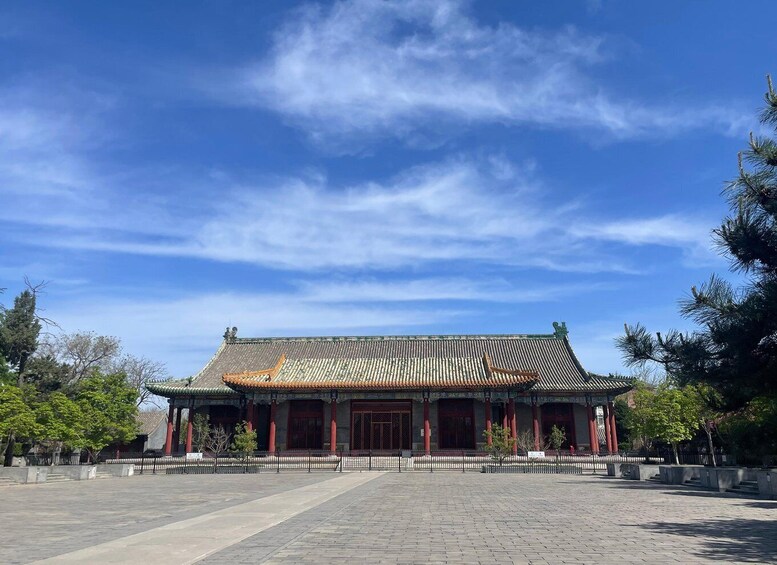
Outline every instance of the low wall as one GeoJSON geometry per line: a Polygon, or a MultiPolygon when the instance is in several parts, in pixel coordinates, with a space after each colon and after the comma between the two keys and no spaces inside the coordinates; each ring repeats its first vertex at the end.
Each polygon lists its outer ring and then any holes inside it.
{"type": "Polygon", "coordinates": [[[739,468],[705,468],[701,471],[700,478],[701,487],[723,492],[740,484],[745,475],[745,469],[739,468]]]}
{"type": "Polygon", "coordinates": [[[645,481],[650,479],[659,473],[659,465],[654,464],[621,463],[620,466],[621,475],[624,479],[645,481]]]}
{"type": "Polygon", "coordinates": [[[72,480],[87,480],[96,478],[96,465],[55,465],[50,467],[51,471],[67,476],[72,480]]]}
{"type": "Polygon", "coordinates": [[[777,469],[756,470],[759,493],[759,497],[763,498],[777,500],[777,469]]]}
{"type": "Polygon", "coordinates": [[[45,482],[47,477],[49,468],[47,467],[0,467],[0,477],[6,477],[11,479],[18,483],[24,484],[41,483],[45,482]]]}
{"type": "Polygon", "coordinates": [[[699,479],[702,471],[705,467],[698,465],[663,465],[659,467],[659,471],[661,482],[667,484],[684,484],[694,479],[699,479]]]}
{"type": "Polygon", "coordinates": [[[97,466],[97,470],[102,473],[106,473],[118,477],[126,477],[134,475],[135,464],[103,464],[97,466]]]}

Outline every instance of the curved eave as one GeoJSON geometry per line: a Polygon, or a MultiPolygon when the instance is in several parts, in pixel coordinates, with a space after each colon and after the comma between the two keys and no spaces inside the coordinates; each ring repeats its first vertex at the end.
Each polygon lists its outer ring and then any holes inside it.
{"type": "Polygon", "coordinates": [[[223,387],[203,387],[181,386],[173,386],[167,383],[147,383],[146,389],[153,394],[168,398],[199,396],[234,396],[236,392],[229,388],[223,387]]]}
{"type": "Polygon", "coordinates": [[[448,391],[465,390],[489,390],[498,389],[527,390],[539,381],[537,376],[524,376],[514,379],[502,379],[498,382],[485,382],[477,380],[456,383],[435,381],[415,381],[411,383],[391,382],[381,382],[375,383],[363,382],[323,381],[304,382],[300,381],[277,382],[269,381],[258,381],[246,378],[224,375],[224,384],[237,391],[293,391],[297,390],[314,391],[318,390],[365,391],[371,390],[390,391],[415,391],[444,390],[448,391]]]}

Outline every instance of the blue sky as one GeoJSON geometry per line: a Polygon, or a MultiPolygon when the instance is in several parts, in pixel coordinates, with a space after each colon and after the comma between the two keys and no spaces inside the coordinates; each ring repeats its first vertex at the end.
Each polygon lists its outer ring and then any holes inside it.
{"type": "Polygon", "coordinates": [[[712,272],[727,273],[727,263],[713,249],[709,235],[726,211],[720,188],[736,174],[736,156],[756,122],[767,72],[776,72],[773,30],[777,7],[773,2],[429,2],[411,1],[348,1],[331,4],[268,2],[115,3],[107,2],[0,3],[0,282],[7,304],[20,289],[23,276],[50,281],[41,303],[65,331],[91,330],[120,337],[129,351],[165,362],[174,376],[186,376],[201,367],[217,347],[225,326],[238,326],[240,336],[463,333],[548,333],[554,320],[567,321],[573,346],[589,371],[624,371],[613,342],[625,323],[641,321],[654,329],[689,328],[676,314],[676,301],[712,272]]]}

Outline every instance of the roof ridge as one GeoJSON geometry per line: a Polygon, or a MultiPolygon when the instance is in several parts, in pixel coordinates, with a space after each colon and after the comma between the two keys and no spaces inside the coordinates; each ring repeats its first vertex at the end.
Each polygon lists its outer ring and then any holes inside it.
{"type": "Polygon", "coordinates": [[[247,337],[235,338],[225,343],[258,343],[281,342],[328,342],[351,341],[451,341],[463,339],[478,340],[490,340],[505,339],[512,340],[535,339],[560,339],[554,334],[417,334],[415,335],[379,335],[357,336],[315,336],[283,337],[247,337]]]}

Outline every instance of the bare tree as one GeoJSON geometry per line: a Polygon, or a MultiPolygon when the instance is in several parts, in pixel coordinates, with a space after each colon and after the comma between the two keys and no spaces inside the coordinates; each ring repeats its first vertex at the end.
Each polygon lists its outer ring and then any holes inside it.
{"type": "Polygon", "coordinates": [[[164,363],[154,361],[145,357],[126,354],[110,363],[109,372],[121,372],[125,374],[128,383],[138,391],[138,407],[147,402],[156,405],[152,399],[153,395],[146,389],[145,385],[150,381],[161,380],[165,379],[168,375],[166,367],[164,363]]]}
{"type": "Polygon", "coordinates": [[[229,446],[231,437],[228,431],[220,424],[212,429],[209,437],[207,441],[207,448],[216,455],[226,452],[229,446]]]}
{"type": "Polygon", "coordinates": [[[62,334],[47,341],[46,349],[58,359],[70,367],[70,380],[68,384],[73,384],[86,377],[95,369],[108,370],[121,353],[120,339],[112,336],[102,336],[92,332],[75,332],[68,334],[62,334]]]}

